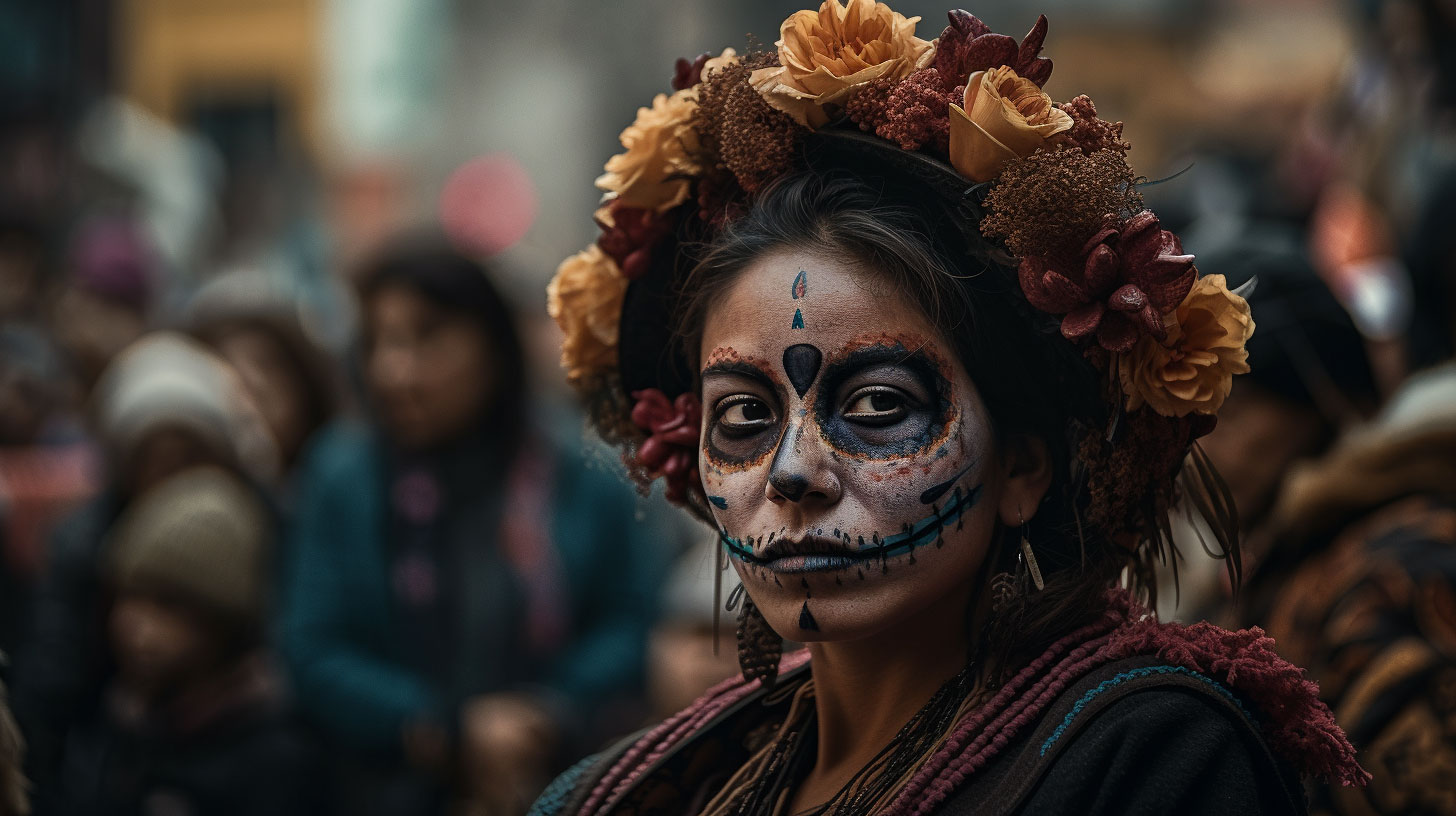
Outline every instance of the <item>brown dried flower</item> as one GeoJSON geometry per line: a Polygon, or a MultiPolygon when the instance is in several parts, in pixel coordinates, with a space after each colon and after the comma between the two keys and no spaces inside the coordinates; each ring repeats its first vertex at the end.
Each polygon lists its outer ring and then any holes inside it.
{"type": "Polygon", "coordinates": [[[981,222],[981,231],[987,238],[1003,240],[1010,251],[1020,257],[1075,258],[1082,247],[1111,218],[1122,219],[1142,210],[1142,199],[1135,186],[1135,177],[1121,152],[1103,149],[1088,155],[1076,150],[1063,149],[1042,151],[1007,164],[984,202],[989,215],[981,222]]]}
{"type": "Polygon", "coordinates": [[[754,55],[710,73],[697,88],[699,99],[693,127],[697,131],[705,155],[715,165],[710,169],[731,174],[745,191],[753,193],[781,174],[793,163],[799,139],[807,131],[790,117],[770,106],[749,83],[750,73],[774,62],[773,55],[754,55]]]}

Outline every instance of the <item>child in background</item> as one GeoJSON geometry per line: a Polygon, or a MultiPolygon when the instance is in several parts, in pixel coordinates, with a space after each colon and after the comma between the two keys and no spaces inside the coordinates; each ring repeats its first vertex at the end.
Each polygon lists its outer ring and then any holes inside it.
{"type": "Polygon", "coordinates": [[[268,555],[274,539],[269,517],[253,491],[218,468],[190,469],[158,485],[133,504],[113,528],[107,570],[115,595],[108,621],[109,646],[117,668],[98,727],[74,733],[67,741],[62,778],[64,812],[95,814],[284,814],[316,812],[305,793],[310,786],[306,746],[287,718],[262,648],[268,555]]]}

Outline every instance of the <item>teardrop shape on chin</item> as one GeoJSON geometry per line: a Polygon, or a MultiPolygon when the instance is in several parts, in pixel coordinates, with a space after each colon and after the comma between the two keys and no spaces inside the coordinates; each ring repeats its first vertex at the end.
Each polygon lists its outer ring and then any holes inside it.
{"type": "Polygon", "coordinates": [[[805,601],[801,608],[799,623],[799,629],[806,631],[819,631],[819,626],[809,609],[807,601],[805,601]]]}

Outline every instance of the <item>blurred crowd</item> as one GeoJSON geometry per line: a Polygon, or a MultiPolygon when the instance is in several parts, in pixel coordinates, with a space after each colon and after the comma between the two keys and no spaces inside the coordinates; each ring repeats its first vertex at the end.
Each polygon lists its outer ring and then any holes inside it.
{"type": "MultiPolygon", "coordinates": [[[[520,814],[550,778],[572,761],[677,709],[737,668],[716,600],[712,539],[658,497],[633,494],[553,382],[555,343],[535,285],[550,269],[515,279],[523,255],[500,254],[538,223],[529,172],[511,161],[479,160],[446,183],[439,205],[408,228],[374,214],[397,169],[382,165],[349,176],[332,227],[311,215],[291,153],[259,165],[247,142],[216,144],[252,120],[187,126],[99,90],[85,56],[73,56],[84,70],[62,89],[12,59],[0,123],[0,672],[13,721],[0,704],[0,814],[520,814]]],[[[1204,121],[1240,120],[1240,139],[1217,127],[1162,135],[1164,165],[1190,169],[1146,186],[1145,196],[1208,272],[1253,288],[1252,374],[1239,380],[1206,449],[1235,496],[1245,543],[1242,587],[1202,552],[1198,518],[1179,519],[1178,592],[1160,593],[1163,616],[1265,627],[1287,657],[1308,668],[1375,779],[1370,788],[1316,792],[1317,813],[1456,813],[1456,229],[1456,6],[1440,0],[1292,4],[1351,33],[1324,91],[1294,106],[1277,82],[1257,82],[1204,121]]],[[[1245,3],[1215,4],[1203,14],[1227,13],[1257,43],[1260,20],[1245,3]]],[[[71,14],[103,13],[110,3],[66,2],[71,14]]],[[[531,120],[513,125],[529,143],[531,120]]]]}

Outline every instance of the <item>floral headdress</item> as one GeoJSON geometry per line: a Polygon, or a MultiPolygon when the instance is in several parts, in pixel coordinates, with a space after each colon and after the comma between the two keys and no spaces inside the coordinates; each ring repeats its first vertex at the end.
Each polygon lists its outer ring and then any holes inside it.
{"type": "Polygon", "coordinates": [[[548,289],[549,311],[565,332],[562,363],[605,439],[624,445],[624,459],[642,485],[664,477],[669,498],[705,513],[696,464],[700,408],[688,379],[624,377],[628,356],[662,355],[660,341],[622,350],[624,333],[644,328],[628,321],[633,299],[667,296],[681,241],[708,237],[744,212],[769,183],[802,166],[802,143],[813,136],[847,135],[927,159],[963,189],[977,192],[977,221],[968,226],[1007,260],[1030,307],[1059,321],[1061,334],[1105,377],[1109,427],[1088,429],[1079,451],[1093,522],[1133,540],[1146,531],[1149,485],[1158,511],[1171,505],[1174,480],[1194,439],[1210,430],[1235,374],[1247,372],[1245,344],[1254,329],[1247,303],[1216,274],[1200,278],[1192,257],[1141,203],[1120,122],[1104,121],[1086,95],[1056,105],[1041,88],[1052,74],[1052,61],[1040,55],[1048,24],[1044,15],[1021,41],[996,33],[973,15],[958,9],[935,41],[915,36],[917,22],[874,0],[825,0],[817,11],[798,11],[782,23],[775,53],[740,56],[731,51],[677,63],[671,94],[659,94],[620,136],[625,152],[611,158],[597,184],[606,194],[595,218],[602,231],[596,244],[564,261],[548,289]]]}

